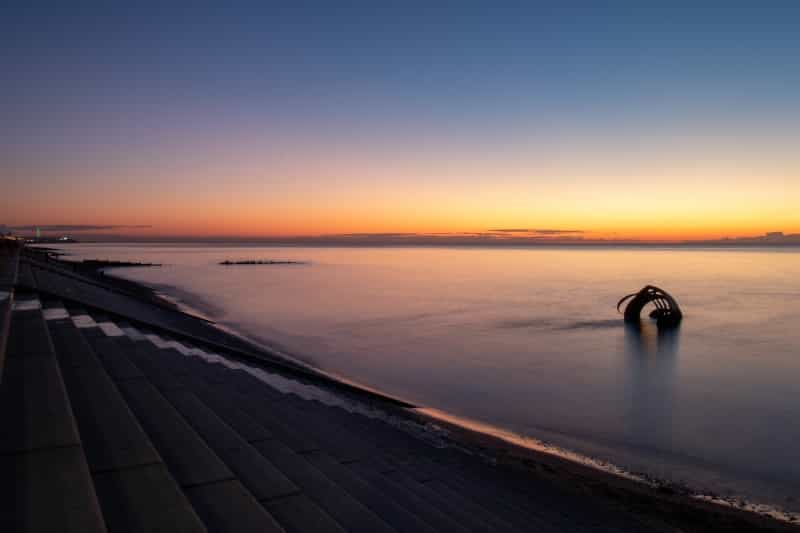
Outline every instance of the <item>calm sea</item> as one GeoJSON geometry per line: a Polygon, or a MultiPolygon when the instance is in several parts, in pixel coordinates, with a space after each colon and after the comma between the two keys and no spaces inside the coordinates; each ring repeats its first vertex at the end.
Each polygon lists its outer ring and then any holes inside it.
{"type": "Polygon", "coordinates": [[[324,369],[419,404],[544,441],[639,472],[725,495],[740,495],[800,512],[800,421],[800,249],[569,248],[333,248],[166,245],[75,244],[63,247],[79,258],[131,259],[164,263],[162,268],[119,270],[117,274],[147,283],[174,287],[173,294],[187,299],[222,323],[324,369]],[[640,329],[625,327],[614,306],[619,298],[647,284],[656,284],[671,292],[681,304],[686,318],[678,331],[661,335],[649,321],[640,329]],[[221,259],[307,260],[307,265],[218,266],[221,259]]]}

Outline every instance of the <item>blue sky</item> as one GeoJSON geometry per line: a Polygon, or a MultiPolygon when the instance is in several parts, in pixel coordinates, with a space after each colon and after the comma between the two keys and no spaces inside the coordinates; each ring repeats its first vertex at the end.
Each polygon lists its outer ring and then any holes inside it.
{"type": "MultiPolygon", "coordinates": [[[[576,149],[626,158],[632,150],[648,155],[680,139],[698,139],[712,150],[735,152],[740,145],[782,147],[796,138],[800,113],[800,4],[793,2],[545,2],[501,3],[497,2],[401,3],[357,2],[329,3],[189,3],[182,7],[108,2],[71,5],[30,2],[2,7],[0,65],[5,75],[0,91],[4,159],[9,159],[21,191],[26,180],[45,184],[48,169],[80,162],[88,177],[142,159],[156,160],[207,149],[233,154],[243,145],[317,149],[322,145],[346,152],[388,152],[393,160],[412,159],[431,150],[454,158],[473,153],[512,158],[565,143],[576,149]]],[[[424,188],[427,177],[405,176],[424,188]]],[[[584,180],[603,182],[610,170],[584,180]]],[[[88,178],[83,187],[91,188],[97,179],[88,178]]]]}

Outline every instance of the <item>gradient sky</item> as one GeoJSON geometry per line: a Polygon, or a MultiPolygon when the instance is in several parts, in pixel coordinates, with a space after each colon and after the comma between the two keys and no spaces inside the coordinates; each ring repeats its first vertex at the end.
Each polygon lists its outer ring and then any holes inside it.
{"type": "Polygon", "coordinates": [[[0,7],[0,185],[0,225],[123,225],[110,232],[144,236],[260,236],[403,232],[421,233],[480,232],[493,228],[536,228],[582,230],[581,238],[683,239],[754,235],[769,231],[800,232],[800,3],[794,2],[635,2],[472,3],[464,1],[437,8],[405,1],[378,8],[379,2],[256,3],[187,4],[183,9],[144,4],[114,8],[111,1],[80,7],[32,2],[0,7]]]}

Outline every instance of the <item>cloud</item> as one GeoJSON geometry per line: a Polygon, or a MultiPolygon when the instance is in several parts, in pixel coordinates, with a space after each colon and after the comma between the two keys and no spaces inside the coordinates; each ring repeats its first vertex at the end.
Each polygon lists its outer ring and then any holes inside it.
{"type": "Polygon", "coordinates": [[[39,225],[21,225],[19,226],[10,226],[9,229],[16,231],[35,231],[38,229],[43,232],[72,232],[95,231],[104,231],[122,229],[144,229],[151,228],[151,225],[39,225]]]}
{"type": "Polygon", "coordinates": [[[686,241],[686,243],[697,244],[743,245],[800,245],[800,234],[785,234],[779,231],[769,232],[760,236],[725,238],[700,241],[686,241]]]}
{"type": "Polygon", "coordinates": [[[417,236],[422,234],[418,233],[385,232],[383,233],[354,233],[336,234],[330,235],[331,237],[348,238],[363,238],[365,237],[370,238],[395,238],[412,237],[417,236]]]}
{"type": "Polygon", "coordinates": [[[555,233],[551,232],[537,233],[528,232],[522,233],[500,232],[495,231],[477,232],[393,232],[326,234],[311,236],[291,236],[267,238],[266,241],[280,243],[334,245],[376,245],[380,246],[403,245],[481,245],[486,244],[507,245],[545,243],[569,243],[585,241],[579,232],[566,231],[555,233]]]}
{"type": "Polygon", "coordinates": [[[500,229],[489,229],[488,232],[507,233],[522,233],[544,235],[558,235],[581,234],[585,233],[585,230],[552,229],[522,228],[511,228],[509,229],[504,228],[500,229]]]}
{"type": "Polygon", "coordinates": [[[530,232],[542,235],[553,235],[576,234],[582,234],[586,232],[583,230],[574,230],[552,229],[534,229],[530,232]]]}

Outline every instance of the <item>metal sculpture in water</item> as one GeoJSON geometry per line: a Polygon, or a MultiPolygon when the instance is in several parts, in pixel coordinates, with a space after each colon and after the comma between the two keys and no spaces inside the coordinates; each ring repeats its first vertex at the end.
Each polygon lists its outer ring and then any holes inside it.
{"type": "Polygon", "coordinates": [[[655,309],[650,313],[650,317],[656,319],[658,327],[673,327],[678,325],[682,319],[683,315],[676,301],[672,296],[662,289],[651,285],[647,285],[638,292],[627,295],[620,300],[617,305],[618,312],[621,306],[625,301],[630,300],[627,305],[624,312],[624,318],[626,322],[638,323],[640,320],[640,314],[642,310],[649,302],[655,304],[655,309]]]}

